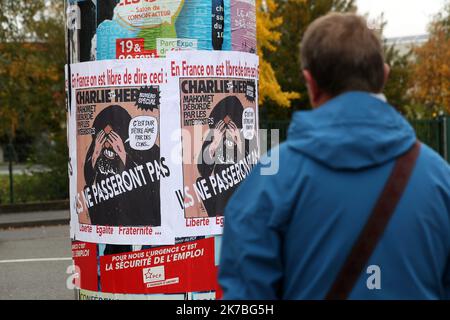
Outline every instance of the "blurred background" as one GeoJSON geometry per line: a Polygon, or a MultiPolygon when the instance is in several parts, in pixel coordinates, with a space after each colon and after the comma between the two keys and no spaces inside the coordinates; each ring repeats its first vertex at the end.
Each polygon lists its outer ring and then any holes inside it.
{"type": "MultiPolygon", "coordinates": [[[[299,48],[305,29],[315,19],[331,11],[346,12],[357,12],[367,17],[369,26],[375,30],[383,40],[387,63],[391,66],[392,72],[385,93],[390,103],[406,116],[416,129],[420,139],[431,146],[448,160],[450,144],[450,0],[376,0],[257,0],[258,53],[261,59],[260,72],[260,128],[279,129],[281,140],[285,139],[292,112],[310,109],[305,85],[300,73],[299,48]]],[[[64,77],[65,53],[64,0],[0,0],[0,205],[28,203],[68,199],[68,188],[64,77]]]]}

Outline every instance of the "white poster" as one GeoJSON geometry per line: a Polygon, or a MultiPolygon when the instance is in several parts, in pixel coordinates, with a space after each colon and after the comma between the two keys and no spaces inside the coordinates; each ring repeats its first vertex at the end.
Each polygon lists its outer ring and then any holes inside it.
{"type": "Polygon", "coordinates": [[[171,149],[170,165],[172,174],[168,179],[167,189],[161,191],[172,200],[167,201],[167,211],[173,212],[170,216],[171,225],[176,236],[192,236],[217,235],[222,233],[224,221],[224,209],[232,194],[249,174],[259,160],[257,91],[258,85],[258,56],[251,54],[236,52],[212,52],[186,51],[169,54],[167,58],[169,63],[167,94],[167,103],[161,116],[164,125],[161,134],[165,147],[171,149]]]}
{"type": "Polygon", "coordinates": [[[161,205],[161,186],[171,173],[168,163],[161,151],[160,124],[160,112],[167,75],[165,71],[165,61],[158,59],[124,61],[112,60],[75,64],[71,66],[71,89],[72,97],[69,124],[69,135],[70,155],[73,172],[71,179],[71,217],[73,232],[77,240],[99,243],[120,244],[140,244],[157,245],[174,243],[174,236],[169,228],[165,227],[169,212],[164,212],[161,205]]]}
{"type": "Polygon", "coordinates": [[[217,235],[222,233],[225,207],[233,193],[259,160],[257,91],[258,85],[258,59],[256,55],[238,52],[183,51],[169,53],[168,58],[96,61],[71,65],[69,124],[68,128],[71,216],[71,234],[78,240],[96,243],[150,245],[169,245],[175,243],[175,237],[217,235]]]}

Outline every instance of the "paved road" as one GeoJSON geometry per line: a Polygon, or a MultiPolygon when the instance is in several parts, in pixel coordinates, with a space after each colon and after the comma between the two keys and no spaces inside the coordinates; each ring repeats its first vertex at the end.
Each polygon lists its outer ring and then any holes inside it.
{"type": "Polygon", "coordinates": [[[0,214],[0,233],[2,229],[15,228],[19,227],[23,228],[26,227],[49,226],[60,225],[65,224],[69,224],[70,212],[67,210],[60,210],[56,211],[29,212],[25,213],[14,213],[0,214]]]}
{"type": "Polygon", "coordinates": [[[68,226],[56,226],[52,227],[25,228],[21,229],[0,230],[0,300],[5,299],[74,299],[74,291],[66,289],[66,280],[68,276],[66,273],[67,267],[71,265],[71,246],[68,226]],[[44,261],[38,259],[49,259],[44,261]]]}

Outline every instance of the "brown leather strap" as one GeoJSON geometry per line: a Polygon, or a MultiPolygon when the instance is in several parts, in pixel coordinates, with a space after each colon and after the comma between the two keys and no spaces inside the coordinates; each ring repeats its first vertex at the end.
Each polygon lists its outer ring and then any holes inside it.
{"type": "Polygon", "coordinates": [[[329,292],[326,297],[327,300],[343,300],[347,299],[361,275],[363,271],[387,226],[407,185],[413,170],[420,151],[420,143],[416,141],[416,144],[406,153],[397,159],[392,172],[377,202],[365,226],[360,234],[329,292]]]}

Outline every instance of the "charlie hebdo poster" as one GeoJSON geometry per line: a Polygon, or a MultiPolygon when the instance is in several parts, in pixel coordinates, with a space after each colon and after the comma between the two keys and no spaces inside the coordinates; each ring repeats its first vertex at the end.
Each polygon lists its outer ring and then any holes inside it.
{"type": "Polygon", "coordinates": [[[122,244],[138,243],[145,244],[172,244],[174,240],[167,228],[163,228],[164,216],[161,210],[160,185],[162,180],[170,176],[171,172],[166,160],[161,154],[160,124],[161,88],[165,81],[164,65],[162,61],[154,60],[149,64],[136,60],[129,64],[116,61],[94,62],[73,65],[71,69],[72,101],[69,122],[70,138],[72,167],[75,171],[71,183],[71,199],[72,225],[76,239],[101,243],[122,244]]]}
{"type": "Polygon", "coordinates": [[[225,206],[234,192],[253,169],[259,159],[257,94],[258,80],[258,57],[252,54],[239,52],[186,51],[170,53],[167,58],[150,59],[108,60],[71,65],[71,107],[69,111],[69,139],[71,178],[70,182],[71,210],[71,234],[77,240],[98,243],[133,245],[174,245],[176,237],[220,235],[223,231],[225,206]]]}
{"type": "Polygon", "coordinates": [[[173,130],[168,140],[174,150],[179,147],[181,161],[172,164],[172,174],[169,178],[171,188],[163,193],[169,195],[174,199],[170,203],[171,220],[178,236],[196,236],[221,234],[223,229],[225,206],[236,189],[249,174],[259,159],[257,105],[258,59],[255,55],[231,52],[192,54],[185,52],[167,56],[170,62],[167,108],[172,116],[168,123],[168,127],[179,128],[176,134],[173,130]]]}

